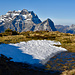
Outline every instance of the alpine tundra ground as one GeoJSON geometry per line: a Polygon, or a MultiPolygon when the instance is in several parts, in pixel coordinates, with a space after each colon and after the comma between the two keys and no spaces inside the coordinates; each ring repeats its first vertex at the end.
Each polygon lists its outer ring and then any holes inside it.
{"type": "Polygon", "coordinates": [[[18,35],[13,35],[12,32],[10,32],[0,33],[1,37],[0,38],[0,43],[4,43],[7,44],[12,43],[16,43],[24,41],[35,40],[45,40],[43,39],[50,40],[58,41],[62,44],[60,45],[56,45],[59,46],[60,46],[67,49],[67,50],[71,52],[75,52],[75,35],[74,34],[66,33],[61,33],[57,31],[53,32],[43,31],[36,31],[34,32],[30,31],[26,31],[28,32],[15,33],[18,35]]]}
{"type": "Polygon", "coordinates": [[[48,62],[46,65],[46,70],[52,70],[65,71],[61,74],[65,75],[63,74],[67,75],[71,74],[69,75],[74,75],[75,73],[75,69],[74,71],[75,67],[75,52],[74,54],[75,50],[75,35],[74,34],[66,33],[61,33],[57,31],[53,32],[45,31],[36,31],[34,32],[30,31],[18,33],[19,32],[14,32],[10,30],[7,31],[3,33],[0,33],[0,43],[10,44],[11,43],[18,43],[24,41],[26,42],[30,40],[46,40],[44,39],[49,40],[59,41],[61,44],[62,45],[54,45],[59,47],[60,47],[60,46],[68,50],[68,52],[59,54],[55,56],[49,61],[48,62]]]}

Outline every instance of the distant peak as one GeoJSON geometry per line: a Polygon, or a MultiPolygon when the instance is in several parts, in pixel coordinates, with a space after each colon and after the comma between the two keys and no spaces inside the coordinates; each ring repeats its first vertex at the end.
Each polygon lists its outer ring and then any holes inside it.
{"type": "Polygon", "coordinates": [[[28,13],[29,13],[27,9],[23,9],[20,14],[25,15],[28,13]]]}
{"type": "Polygon", "coordinates": [[[21,10],[27,12],[29,11],[26,9],[21,10]]]}
{"type": "Polygon", "coordinates": [[[50,20],[48,17],[47,20],[50,20]]]}
{"type": "Polygon", "coordinates": [[[12,13],[12,11],[8,11],[7,13],[12,13]]]}
{"type": "Polygon", "coordinates": [[[54,22],[50,19],[48,17],[46,21],[49,22],[54,22]]]}
{"type": "Polygon", "coordinates": [[[47,20],[47,21],[51,21],[48,17],[47,20]]]}
{"type": "Polygon", "coordinates": [[[75,26],[74,24],[71,25],[72,27],[75,26]]]}

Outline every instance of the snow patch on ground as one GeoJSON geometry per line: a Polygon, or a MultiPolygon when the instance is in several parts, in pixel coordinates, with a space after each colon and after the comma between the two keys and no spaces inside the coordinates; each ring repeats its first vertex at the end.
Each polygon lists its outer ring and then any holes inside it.
{"type": "Polygon", "coordinates": [[[26,42],[22,42],[14,44],[1,44],[0,47],[0,54],[3,54],[7,56],[8,57],[12,57],[13,59],[12,60],[16,62],[25,62],[31,64],[37,64],[41,63],[44,64],[51,58],[58,53],[65,51],[68,51],[66,49],[59,47],[54,46],[54,44],[58,45],[62,45],[61,44],[60,42],[56,42],[48,40],[33,40],[26,42]]]}

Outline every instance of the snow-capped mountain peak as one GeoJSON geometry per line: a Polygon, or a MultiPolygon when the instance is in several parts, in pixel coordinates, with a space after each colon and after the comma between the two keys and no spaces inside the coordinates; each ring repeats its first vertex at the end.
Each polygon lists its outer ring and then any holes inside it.
{"type": "Polygon", "coordinates": [[[48,17],[47,21],[43,21],[43,23],[33,11],[29,11],[25,9],[16,11],[15,10],[13,11],[9,11],[4,15],[0,16],[0,32],[4,32],[7,28],[9,28],[13,30],[15,30],[19,32],[26,31],[31,31],[42,30],[55,31],[56,30],[54,26],[54,24],[48,17]]]}

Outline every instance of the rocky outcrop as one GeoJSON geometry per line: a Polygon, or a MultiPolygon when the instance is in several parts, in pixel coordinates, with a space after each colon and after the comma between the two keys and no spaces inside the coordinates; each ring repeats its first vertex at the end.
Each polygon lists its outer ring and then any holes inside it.
{"type": "Polygon", "coordinates": [[[56,31],[67,33],[75,34],[75,25],[73,24],[69,26],[65,25],[67,26],[61,25],[55,25],[55,28],[58,30],[56,31]]]}
{"type": "Polygon", "coordinates": [[[41,31],[39,30],[47,31],[45,30],[52,31],[56,31],[56,27],[55,29],[54,24],[48,17],[48,19],[44,21],[36,26],[34,31],[41,31]]]}
{"type": "Polygon", "coordinates": [[[55,27],[57,30],[57,31],[65,33],[68,31],[69,27],[70,26],[65,25],[67,26],[61,25],[55,25],[55,27]]]}
{"type": "Polygon", "coordinates": [[[13,29],[11,30],[15,30],[19,32],[28,31],[36,31],[45,30],[52,31],[56,31],[56,27],[55,29],[54,24],[50,19],[48,19],[42,22],[38,17],[33,11],[29,11],[25,9],[21,10],[23,11],[10,11],[5,14],[7,15],[4,15],[0,16],[0,33],[3,32],[8,28],[13,29]]]}

